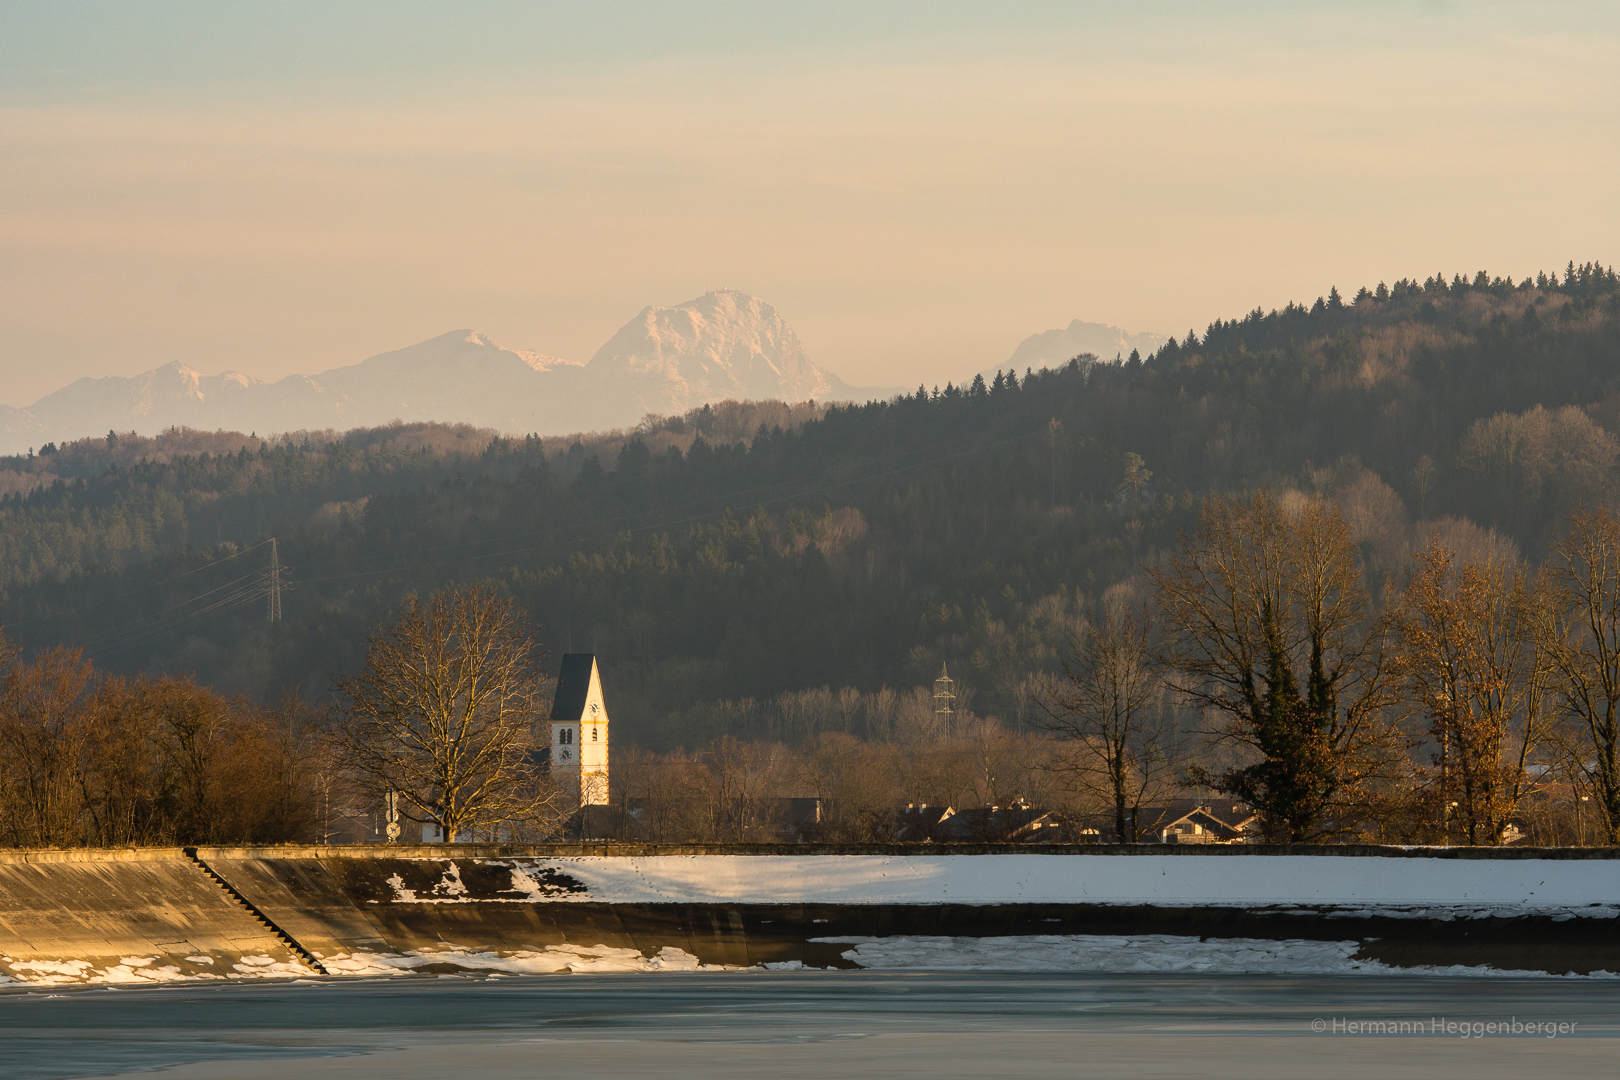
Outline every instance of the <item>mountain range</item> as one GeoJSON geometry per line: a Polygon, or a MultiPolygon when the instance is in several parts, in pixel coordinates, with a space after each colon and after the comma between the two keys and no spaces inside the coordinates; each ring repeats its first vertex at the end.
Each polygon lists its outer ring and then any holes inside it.
{"type": "MultiPolygon", "coordinates": [[[[510,433],[563,434],[632,426],[649,413],[671,415],[721,400],[859,400],[890,397],[897,388],[853,386],[812,362],[798,336],[772,304],[740,292],[722,289],[675,306],[648,306],[613,335],[586,363],[504,347],[479,331],[464,328],[347,366],[265,382],[231,370],[208,376],[177,361],[132,377],[82,378],[24,408],[0,406],[0,454],[19,454],[35,447],[116,430],[150,435],[173,427],[265,433],[351,429],[405,421],[460,422],[510,433]]],[[[1028,337],[1011,356],[1013,368],[1052,366],[1084,351],[1106,356],[1128,347],[1153,348],[1160,338],[1076,320],[1068,327],[1028,337]]]]}
{"type": "Polygon", "coordinates": [[[1067,327],[1050,330],[1027,337],[1014,351],[1009,363],[1014,369],[1058,366],[1081,354],[1092,354],[1105,361],[1126,357],[1134,350],[1146,357],[1164,345],[1168,338],[1149,332],[1133,333],[1112,325],[1086,322],[1075,319],[1067,327]]]}

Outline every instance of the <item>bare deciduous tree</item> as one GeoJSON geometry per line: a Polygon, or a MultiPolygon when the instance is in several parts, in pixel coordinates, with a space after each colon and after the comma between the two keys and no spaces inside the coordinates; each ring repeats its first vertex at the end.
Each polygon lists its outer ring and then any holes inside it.
{"type": "Polygon", "coordinates": [[[1209,499],[1196,534],[1183,537],[1178,552],[1151,573],[1169,632],[1164,657],[1174,689],[1224,720],[1220,734],[1246,747],[1257,760],[1208,779],[1258,812],[1267,839],[1280,842],[1319,841],[1355,828],[1369,785],[1386,772],[1402,747],[1397,729],[1386,713],[1392,684],[1384,654],[1384,627],[1371,610],[1357,548],[1334,505],[1319,498],[1296,496],[1288,506],[1265,490],[1245,500],[1209,499]]]}
{"type": "Polygon", "coordinates": [[[348,763],[376,792],[399,791],[406,819],[438,825],[447,840],[468,833],[530,832],[560,815],[562,800],[534,755],[533,726],[541,717],[550,680],[543,668],[545,655],[511,601],[479,586],[438,592],[425,605],[409,597],[394,622],[377,628],[369,637],[364,667],[357,676],[335,680],[343,699],[340,738],[348,763]]]}
{"type": "Polygon", "coordinates": [[[897,778],[894,748],[888,746],[867,744],[854,737],[837,732],[824,732],[805,744],[798,762],[797,779],[820,800],[822,820],[815,834],[823,840],[868,841],[892,839],[895,826],[894,799],[897,778]]]}
{"type": "Polygon", "coordinates": [[[174,794],[171,804],[177,833],[208,842],[229,834],[222,831],[220,789],[221,761],[238,725],[240,704],[223,698],[189,681],[165,679],[146,685],[139,696],[140,704],[156,720],[154,732],[166,762],[165,772],[174,794]]]}
{"type": "Polygon", "coordinates": [[[1612,477],[1615,460],[1620,456],[1620,443],[1580,408],[1572,405],[1550,410],[1537,405],[1519,414],[1501,413],[1474,421],[1462,438],[1458,456],[1463,467],[1501,481],[1514,482],[1525,495],[1538,498],[1548,484],[1556,484],[1566,498],[1605,490],[1612,477]]]}
{"type": "Polygon", "coordinates": [[[1587,736],[1575,742],[1576,775],[1591,789],[1611,844],[1620,844],[1620,522],[1613,511],[1606,508],[1593,511],[1577,510],[1571,517],[1569,531],[1552,542],[1550,564],[1570,614],[1573,632],[1553,654],[1560,676],[1558,691],[1563,709],[1587,736]]]}
{"type": "Polygon", "coordinates": [[[1514,813],[1532,786],[1529,757],[1547,735],[1549,690],[1553,675],[1552,624],[1549,592],[1544,581],[1530,578],[1523,563],[1491,560],[1456,565],[1453,553],[1435,544],[1417,554],[1419,569],[1395,608],[1403,646],[1399,667],[1411,695],[1431,719],[1440,810],[1448,841],[1452,804],[1468,844],[1501,844],[1514,813]]]}
{"type": "Polygon", "coordinates": [[[1067,741],[1067,750],[1052,764],[1072,776],[1078,786],[1101,796],[1112,808],[1118,843],[1138,843],[1138,812],[1142,806],[1169,795],[1176,787],[1176,770],[1182,765],[1172,716],[1161,708],[1164,686],[1154,652],[1156,628],[1152,613],[1128,587],[1111,589],[1085,619],[1076,635],[1071,656],[1063,661],[1064,678],[1050,682],[1038,699],[1044,717],[1035,723],[1067,741]]]}
{"type": "Polygon", "coordinates": [[[771,794],[780,781],[787,752],[778,744],[750,744],[741,742],[730,735],[723,735],[711,742],[706,755],[711,781],[709,805],[710,833],[715,840],[748,841],[762,839],[769,817],[771,794]]]}
{"type": "Polygon", "coordinates": [[[0,683],[0,816],[0,823],[13,846],[40,847],[69,846],[80,842],[80,815],[83,791],[79,783],[79,759],[86,732],[78,719],[92,686],[93,671],[78,650],[54,648],[27,662],[12,663],[0,683]]]}
{"type": "Polygon", "coordinates": [[[84,714],[87,736],[81,750],[80,785],[84,795],[85,826],[89,842],[117,846],[160,843],[172,834],[172,803],[176,785],[170,782],[163,742],[157,731],[154,711],[146,707],[148,684],[142,679],[108,678],[101,681],[84,714]]]}
{"type": "Polygon", "coordinates": [[[611,777],[614,832],[619,839],[634,839],[658,842],[711,840],[712,781],[704,764],[681,751],[662,756],[631,746],[616,751],[611,777]]]}
{"type": "Polygon", "coordinates": [[[15,662],[16,650],[0,639],[0,843],[40,846],[279,841],[309,838],[309,798],[302,777],[309,756],[305,744],[278,739],[271,716],[182,678],[109,678],[99,674],[75,650],[49,649],[22,663],[15,662]]]}

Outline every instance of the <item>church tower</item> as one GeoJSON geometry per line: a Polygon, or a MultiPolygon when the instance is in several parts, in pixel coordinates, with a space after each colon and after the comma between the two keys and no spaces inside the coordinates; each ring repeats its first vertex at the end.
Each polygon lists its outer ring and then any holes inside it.
{"type": "Polygon", "coordinates": [[[608,804],[609,735],[608,719],[599,670],[593,653],[563,655],[550,721],[550,762],[553,777],[569,786],[577,782],[581,806],[608,804]]]}

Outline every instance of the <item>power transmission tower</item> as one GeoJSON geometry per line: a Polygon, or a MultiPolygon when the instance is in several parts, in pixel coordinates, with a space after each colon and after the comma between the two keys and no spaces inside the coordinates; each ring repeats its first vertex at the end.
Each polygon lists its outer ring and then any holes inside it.
{"type": "Polygon", "coordinates": [[[272,547],[270,567],[268,581],[268,621],[272,624],[278,623],[281,619],[281,571],[276,540],[272,539],[271,543],[272,547]]]}
{"type": "Polygon", "coordinates": [[[953,680],[948,676],[946,665],[942,662],[941,676],[934,681],[934,695],[936,719],[943,738],[949,739],[953,734],[954,704],[953,680]]]}

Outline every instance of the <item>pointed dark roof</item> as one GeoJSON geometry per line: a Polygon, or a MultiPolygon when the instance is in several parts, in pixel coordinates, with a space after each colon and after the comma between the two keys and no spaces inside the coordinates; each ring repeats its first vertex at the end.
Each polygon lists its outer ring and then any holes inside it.
{"type": "Polygon", "coordinates": [[[573,722],[580,719],[584,711],[589,690],[591,675],[595,662],[594,653],[575,654],[571,653],[562,657],[551,716],[551,722],[573,722]]]}

